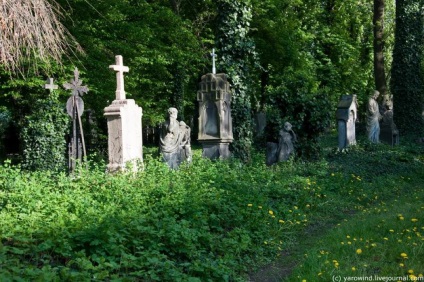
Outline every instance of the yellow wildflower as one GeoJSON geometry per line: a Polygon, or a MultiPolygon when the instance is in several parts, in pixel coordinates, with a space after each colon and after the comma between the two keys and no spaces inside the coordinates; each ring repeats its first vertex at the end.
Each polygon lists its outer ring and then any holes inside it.
{"type": "Polygon", "coordinates": [[[401,253],[401,257],[403,258],[407,258],[408,257],[406,253],[401,253]]]}
{"type": "Polygon", "coordinates": [[[250,207],[254,206],[251,204],[246,205],[249,207],[250,207]]]}
{"type": "Polygon", "coordinates": [[[357,249],[356,252],[358,255],[362,253],[362,250],[361,249],[357,249]]]}
{"type": "Polygon", "coordinates": [[[419,220],[415,218],[412,218],[411,221],[413,222],[417,222],[419,220]]]}
{"type": "Polygon", "coordinates": [[[269,214],[272,215],[274,214],[272,210],[269,210],[269,214]]]}

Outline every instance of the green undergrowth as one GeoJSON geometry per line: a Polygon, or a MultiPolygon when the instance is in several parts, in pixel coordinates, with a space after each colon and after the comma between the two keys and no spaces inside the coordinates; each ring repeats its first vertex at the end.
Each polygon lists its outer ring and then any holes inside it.
{"type": "Polygon", "coordinates": [[[244,164],[236,159],[225,161],[211,161],[200,157],[200,150],[194,150],[193,164],[181,166],[179,170],[171,170],[152,154],[145,154],[144,171],[134,174],[109,175],[104,173],[104,164],[90,164],[89,168],[81,168],[72,177],[46,172],[27,172],[6,162],[0,169],[0,281],[248,281],[247,273],[277,259],[284,251],[298,244],[306,230],[324,222],[339,222],[354,213],[362,212],[385,201],[406,193],[423,181],[423,147],[405,146],[394,148],[382,145],[372,146],[364,144],[345,152],[327,151],[325,158],[315,162],[291,161],[267,168],[262,152],[253,153],[251,164],[244,164]]]}

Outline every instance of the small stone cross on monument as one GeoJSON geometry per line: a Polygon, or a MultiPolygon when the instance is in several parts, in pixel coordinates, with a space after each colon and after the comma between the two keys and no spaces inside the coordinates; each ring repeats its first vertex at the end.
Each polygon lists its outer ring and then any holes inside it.
{"type": "Polygon", "coordinates": [[[55,85],[53,82],[53,78],[48,78],[46,81],[47,84],[44,85],[44,88],[49,90],[51,92],[56,89],[58,89],[58,85],[55,85]]]}
{"type": "Polygon", "coordinates": [[[66,90],[72,89],[72,95],[74,96],[78,96],[78,93],[81,97],[82,96],[89,91],[88,87],[86,86],[82,86],[82,80],[79,79],[79,72],[77,68],[75,68],[74,73],[74,79],[70,82],[72,83],[64,83],[63,86],[66,90]]]}
{"type": "Polygon", "coordinates": [[[114,70],[115,72],[116,70],[117,87],[116,92],[116,100],[124,100],[126,99],[125,95],[124,84],[124,72],[129,72],[129,68],[128,67],[123,65],[123,59],[121,55],[117,55],[116,57],[115,55],[115,60],[116,64],[114,65],[110,65],[109,68],[114,70]]]}
{"type": "Polygon", "coordinates": [[[212,74],[216,74],[215,59],[215,58],[217,55],[215,54],[215,50],[214,48],[211,54],[210,52],[210,54],[212,58],[212,74]]]}

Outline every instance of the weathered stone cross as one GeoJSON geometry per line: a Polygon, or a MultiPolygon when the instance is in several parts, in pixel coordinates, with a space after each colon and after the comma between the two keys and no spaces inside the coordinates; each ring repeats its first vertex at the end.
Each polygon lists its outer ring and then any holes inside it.
{"type": "Polygon", "coordinates": [[[213,49],[212,53],[209,54],[212,56],[212,64],[213,62],[212,67],[212,73],[215,74],[216,74],[215,59],[215,58],[217,55],[215,53],[215,49],[213,49]]]}
{"type": "Polygon", "coordinates": [[[124,72],[129,72],[129,68],[128,67],[123,65],[123,59],[121,55],[117,55],[116,57],[115,55],[115,60],[116,64],[114,65],[110,65],[109,68],[114,70],[115,72],[116,70],[117,87],[116,92],[116,100],[124,100],[126,99],[125,95],[124,84],[124,72]]]}
{"type": "Polygon", "coordinates": [[[56,89],[58,89],[58,85],[55,85],[53,82],[53,78],[48,78],[46,82],[47,84],[44,85],[44,88],[50,90],[50,92],[51,92],[56,89]]]}
{"type": "Polygon", "coordinates": [[[74,73],[74,79],[70,82],[72,83],[65,83],[64,82],[63,87],[68,90],[71,89],[72,91],[72,95],[74,96],[78,96],[78,94],[81,96],[83,96],[83,94],[88,92],[89,90],[87,86],[82,86],[82,82],[83,81],[79,80],[79,72],[77,68],[75,68],[74,73]]]}

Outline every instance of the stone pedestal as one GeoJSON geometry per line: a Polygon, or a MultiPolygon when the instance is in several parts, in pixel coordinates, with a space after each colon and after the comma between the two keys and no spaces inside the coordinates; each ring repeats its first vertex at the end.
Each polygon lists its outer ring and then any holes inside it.
{"type": "Polygon", "coordinates": [[[340,100],[338,104],[336,114],[338,130],[338,145],[339,149],[343,149],[351,145],[356,144],[356,135],[355,124],[357,117],[357,108],[356,95],[343,95],[340,100]]]}
{"type": "Polygon", "coordinates": [[[136,105],[134,99],[126,99],[124,100],[116,100],[112,102],[112,104],[104,109],[105,113],[104,114],[107,119],[108,129],[108,143],[109,163],[107,167],[107,170],[112,173],[119,171],[125,171],[129,169],[133,171],[140,169],[138,166],[142,163],[142,108],[136,105]]]}
{"type": "Polygon", "coordinates": [[[197,97],[199,104],[199,124],[198,141],[203,145],[203,156],[211,159],[220,158],[227,158],[230,156],[229,145],[233,140],[231,109],[231,98],[230,85],[227,79],[227,74],[216,74],[210,73],[203,76],[202,77],[197,97]]]}
{"type": "Polygon", "coordinates": [[[392,146],[399,145],[399,132],[396,125],[394,124],[393,117],[393,111],[389,108],[383,115],[382,122],[381,120],[380,127],[380,141],[387,144],[392,146]]]}

